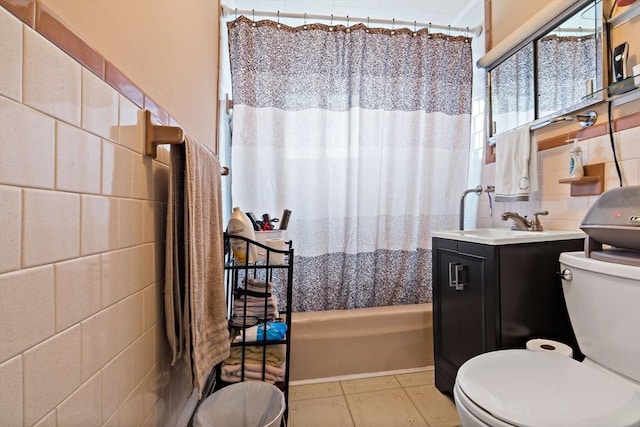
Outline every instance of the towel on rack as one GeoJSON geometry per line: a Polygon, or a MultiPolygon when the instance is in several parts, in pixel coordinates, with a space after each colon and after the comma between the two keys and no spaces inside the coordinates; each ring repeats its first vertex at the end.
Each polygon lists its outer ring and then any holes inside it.
{"type": "Polygon", "coordinates": [[[246,305],[243,297],[236,298],[233,305],[233,314],[237,316],[253,316],[263,320],[271,320],[278,317],[277,299],[275,295],[273,295],[267,298],[258,298],[250,296],[246,296],[246,305]]]}
{"type": "MultiPolygon", "coordinates": [[[[264,358],[266,364],[273,366],[280,366],[285,362],[286,352],[286,346],[282,344],[277,345],[259,346],[245,346],[244,362],[247,363],[261,364],[264,358]]],[[[242,363],[242,347],[232,347],[231,349],[230,356],[225,360],[225,364],[230,365],[242,363]]]]}
{"type": "MultiPolygon", "coordinates": [[[[262,380],[271,384],[284,381],[285,377],[285,366],[283,365],[277,367],[268,365],[264,365],[265,372],[263,380],[263,364],[244,363],[244,380],[262,380]]],[[[240,382],[243,370],[241,364],[223,364],[221,371],[221,380],[228,382],[240,382]]]]}
{"type": "Polygon", "coordinates": [[[537,143],[534,135],[532,136],[528,125],[510,131],[498,134],[496,138],[495,198],[495,200],[503,202],[512,201],[527,201],[531,193],[538,190],[537,175],[537,143]]]}
{"type": "Polygon", "coordinates": [[[226,317],[226,308],[223,279],[223,259],[220,164],[214,154],[198,142],[187,137],[183,145],[174,145],[171,149],[171,159],[166,246],[165,309],[167,335],[172,353],[172,365],[183,359],[189,387],[197,387],[201,396],[206,381],[213,367],[227,357],[230,351],[230,341],[226,317]]]}

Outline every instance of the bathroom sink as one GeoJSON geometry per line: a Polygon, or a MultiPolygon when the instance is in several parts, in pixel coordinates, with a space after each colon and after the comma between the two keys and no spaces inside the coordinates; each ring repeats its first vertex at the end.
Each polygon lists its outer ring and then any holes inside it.
{"type": "Polygon", "coordinates": [[[436,232],[432,233],[434,237],[492,245],[503,245],[525,243],[575,239],[578,238],[584,238],[585,234],[581,231],[557,230],[550,230],[539,232],[513,230],[506,228],[488,228],[484,229],[454,230],[436,232]]]}

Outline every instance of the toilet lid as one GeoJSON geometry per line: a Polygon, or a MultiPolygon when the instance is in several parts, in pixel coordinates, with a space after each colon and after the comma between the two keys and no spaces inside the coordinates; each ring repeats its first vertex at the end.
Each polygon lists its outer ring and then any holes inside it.
{"type": "Polygon", "coordinates": [[[494,417],[513,425],[525,427],[554,426],[576,426],[611,427],[640,426],[640,389],[628,382],[567,357],[547,353],[523,350],[503,350],[483,354],[467,361],[458,371],[456,382],[465,395],[494,417]]]}

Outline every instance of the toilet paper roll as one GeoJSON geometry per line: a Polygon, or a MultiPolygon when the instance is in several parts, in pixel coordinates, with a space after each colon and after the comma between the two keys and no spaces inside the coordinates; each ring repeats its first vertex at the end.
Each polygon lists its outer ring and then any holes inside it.
{"type": "Polygon", "coordinates": [[[565,344],[556,341],[544,339],[534,339],[527,341],[526,346],[528,350],[536,351],[545,352],[556,354],[562,356],[569,357],[573,357],[573,351],[571,347],[565,344]]]}

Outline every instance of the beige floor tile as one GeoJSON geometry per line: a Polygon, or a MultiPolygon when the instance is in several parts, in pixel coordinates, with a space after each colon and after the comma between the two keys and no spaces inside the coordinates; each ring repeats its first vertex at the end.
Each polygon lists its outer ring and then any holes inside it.
{"type": "Polygon", "coordinates": [[[423,371],[418,372],[403,374],[399,374],[395,375],[396,378],[400,383],[403,387],[407,387],[423,385],[434,385],[434,371],[431,369],[423,371]]]}
{"type": "Polygon", "coordinates": [[[421,426],[428,427],[428,425],[421,416],[419,412],[402,388],[393,389],[346,395],[346,398],[356,427],[400,427],[409,426],[416,427],[421,426]]]}
{"type": "Polygon", "coordinates": [[[289,401],[295,401],[309,399],[315,399],[327,397],[342,396],[342,389],[339,382],[326,382],[324,383],[310,384],[291,386],[289,392],[289,401]]]}
{"type": "Polygon", "coordinates": [[[342,387],[346,396],[347,395],[357,393],[386,390],[401,387],[401,386],[394,376],[382,376],[380,377],[374,377],[361,379],[341,381],[342,387]]]}
{"type": "Polygon", "coordinates": [[[453,401],[439,391],[432,385],[421,385],[423,386],[409,387],[405,388],[405,390],[422,415],[427,421],[431,427],[447,427],[460,426],[461,424],[457,414],[455,405],[453,401]]]}
{"type": "Polygon", "coordinates": [[[288,427],[353,427],[354,425],[346,402],[344,396],[338,396],[289,402],[289,410],[288,427]]]}

